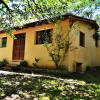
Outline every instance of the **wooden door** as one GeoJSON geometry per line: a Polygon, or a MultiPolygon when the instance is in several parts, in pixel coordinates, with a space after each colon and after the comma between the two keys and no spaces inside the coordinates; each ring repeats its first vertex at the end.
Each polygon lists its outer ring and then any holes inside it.
{"type": "Polygon", "coordinates": [[[82,63],[76,63],[76,72],[82,72],[82,63]]]}
{"type": "Polygon", "coordinates": [[[25,44],[25,34],[19,34],[14,36],[17,38],[14,40],[13,51],[13,60],[24,60],[24,56],[25,44]]]}

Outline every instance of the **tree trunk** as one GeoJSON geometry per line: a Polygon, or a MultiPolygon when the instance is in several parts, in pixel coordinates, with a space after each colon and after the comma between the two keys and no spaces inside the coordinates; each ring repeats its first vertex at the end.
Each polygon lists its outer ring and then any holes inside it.
{"type": "Polygon", "coordinates": [[[57,69],[59,69],[59,67],[58,63],[55,62],[56,68],[57,69]]]}

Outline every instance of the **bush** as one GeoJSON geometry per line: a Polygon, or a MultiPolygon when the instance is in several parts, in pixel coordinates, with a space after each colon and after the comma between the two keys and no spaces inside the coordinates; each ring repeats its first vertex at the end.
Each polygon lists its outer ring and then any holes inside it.
{"type": "Polygon", "coordinates": [[[0,67],[2,67],[8,64],[8,61],[5,59],[2,60],[4,61],[0,61],[0,67]]]}
{"type": "Polygon", "coordinates": [[[3,65],[7,65],[8,63],[9,62],[5,59],[3,59],[2,63],[3,61],[3,65]]]}
{"type": "Polygon", "coordinates": [[[4,64],[3,61],[0,61],[0,67],[3,67],[4,64]]]}
{"type": "Polygon", "coordinates": [[[35,60],[35,62],[31,64],[35,67],[38,67],[37,63],[41,60],[37,58],[33,59],[35,60]]]}
{"type": "Polygon", "coordinates": [[[29,66],[28,65],[27,61],[23,60],[24,61],[20,61],[20,66],[25,67],[29,66]]]}

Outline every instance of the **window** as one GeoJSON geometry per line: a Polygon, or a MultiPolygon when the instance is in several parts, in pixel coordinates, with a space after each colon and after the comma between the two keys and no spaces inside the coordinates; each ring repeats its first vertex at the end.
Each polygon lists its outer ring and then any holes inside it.
{"type": "Polygon", "coordinates": [[[80,46],[85,47],[85,34],[82,32],[80,32],[80,46]]]}
{"type": "Polygon", "coordinates": [[[37,31],[36,34],[36,44],[42,44],[47,43],[51,43],[52,39],[51,38],[52,33],[50,32],[53,30],[49,29],[47,30],[37,31]]]}
{"type": "Polygon", "coordinates": [[[5,38],[2,38],[2,47],[6,47],[7,39],[7,37],[3,37],[5,38]]]}
{"type": "Polygon", "coordinates": [[[99,41],[99,36],[98,31],[93,34],[93,38],[95,41],[95,46],[98,47],[99,47],[99,45],[98,41],[99,43],[98,39],[99,41]]]}
{"type": "Polygon", "coordinates": [[[7,41],[7,37],[3,37],[5,38],[1,38],[0,41],[0,47],[3,47],[1,48],[6,47],[7,41]]]}
{"type": "Polygon", "coordinates": [[[95,41],[95,46],[98,47],[99,47],[98,43],[98,39],[96,40],[95,41]]]}

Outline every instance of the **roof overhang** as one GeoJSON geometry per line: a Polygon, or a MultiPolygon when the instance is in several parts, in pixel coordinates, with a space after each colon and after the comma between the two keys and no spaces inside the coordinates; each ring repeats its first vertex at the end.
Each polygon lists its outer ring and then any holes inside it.
{"type": "MultiPolygon", "coordinates": [[[[64,14],[66,15],[62,15],[62,19],[61,17],[54,17],[57,19],[63,20],[68,18],[71,19],[69,18],[76,20],[86,22],[90,24],[91,24],[97,31],[99,27],[97,23],[96,22],[96,21],[85,18],[77,16],[70,14],[64,14]]],[[[21,28],[17,26],[18,27],[12,27],[16,30],[19,30],[25,28],[38,26],[42,24],[49,24],[50,22],[49,23],[48,19],[43,19],[45,20],[37,21],[23,25],[23,27],[21,28]]],[[[2,33],[6,30],[2,30],[1,32],[0,30],[0,33],[2,33]]],[[[51,22],[51,23],[55,23],[56,22],[51,22]]]]}

